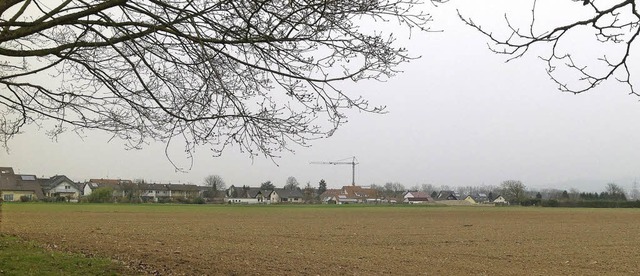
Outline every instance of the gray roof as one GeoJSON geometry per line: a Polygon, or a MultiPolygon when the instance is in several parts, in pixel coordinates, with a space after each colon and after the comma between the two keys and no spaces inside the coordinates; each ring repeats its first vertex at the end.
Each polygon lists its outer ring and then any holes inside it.
{"type": "Polygon", "coordinates": [[[206,187],[202,187],[192,184],[166,184],[166,185],[169,190],[176,191],[199,191],[205,189],[206,189],[206,187]]]}
{"type": "Polygon", "coordinates": [[[461,199],[459,194],[458,194],[453,191],[446,191],[442,190],[444,191],[440,191],[437,197],[437,199],[442,200],[454,200],[461,199]]]}
{"type": "Polygon", "coordinates": [[[57,175],[45,180],[41,183],[43,188],[46,189],[50,189],[54,188],[58,185],[63,182],[67,182],[68,183],[73,187],[81,192],[82,188],[79,184],[74,182],[70,179],[64,175],[57,175]]]}
{"type": "Polygon", "coordinates": [[[250,189],[246,190],[247,196],[249,198],[256,198],[260,193],[263,197],[267,197],[274,191],[270,190],[263,189],[257,188],[248,188],[250,189]]]}
{"type": "Polygon", "coordinates": [[[34,177],[22,177],[22,175],[16,175],[11,167],[0,167],[0,191],[33,191],[37,198],[40,199],[45,198],[41,187],[41,181],[34,177]]]}
{"type": "Polygon", "coordinates": [[[281,198],[302,198],[303,196],[302,192],[298,189],[290,189],[276,188],[273,192],[277,193],[281,198]]]}
{"type": "Polygon", "coordinates": [[[165,185],[161,184],[157,184],[153,183],[153,184],[152,184],[143,183],[139,184],[139,189],[144,190],[151,190],[160,191],[164,191],[168,190],[168,187],[165,185]]]}

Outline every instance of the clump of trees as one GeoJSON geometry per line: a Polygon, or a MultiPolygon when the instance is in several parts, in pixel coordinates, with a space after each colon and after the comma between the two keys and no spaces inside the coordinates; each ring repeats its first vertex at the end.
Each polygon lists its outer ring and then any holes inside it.
{"type": "Polygon", "coordinates": [[[209,188],[209,189],[203,192],[203,197],[206,198],[214,198],[222,196],[221,191],[224,191],[226,188],[226,184],[223,178],[219,175],[209,175],[207,176],[206,176],[203,182],[204,182],[204,186],[210,187],[209,188]]]}
{"type": "Polygon", "coordinates": [[[102,187],[95,190],[90,194],[87,196],[87,200],[92,203],[102,203],[113,202],[113,189],[108,187],[102,187]]]}
{"type": "Polygon", "coordinates": [[[500,186],[502,192],[502,196],[512,204],[519,204],[528,198],[525,195],[526,186],[519,180],[507,180],[502,182],[500,186]]]}
{"type": "Polygon", "coordinates": [[[620,186],[614,183],[608,183],[605,188],[605,190],[599,193],[597,192],[578,192],[575,190],[571,192],[563,191],[559,198],[552,198],[541,202],[543,206],[556,207],[579,207],[602,208],[633,207],[635,208],[640,207],[640,201],[628,201],[624,189],[620,186]],[[571,196],[571,194],[575,194],[575,196],[571,196]]]}

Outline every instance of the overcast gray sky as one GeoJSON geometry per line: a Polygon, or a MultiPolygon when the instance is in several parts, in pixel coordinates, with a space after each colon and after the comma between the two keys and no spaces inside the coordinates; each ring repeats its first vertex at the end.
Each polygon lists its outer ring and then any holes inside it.
{"type": "MultiPolygon", "coordinates": [[[[383,184],[387,182],[400,182],[407,187],[423,184],[458,186],[497,185],[503,180],[518,179],[531,188],[577,188],[584,191],[601,191],[607,182],[614,181],[628,189],[639,174],[637,166],[640,155],[640,106],[638,97],[628,95],[624,87],[615,83],[604,83],[595,90],[579,95],[560,93],[544,71],[544,65],[534,53],[505,64],[506,57],[493,54],[486,48],[486,39],[462,23],[455,13],[456,6],[468,15],[483,14],[483,25],[498,26],[505,22],[498,7],[509,8],[503,2],[491,1],[497,6],[470,4],[474,1],[453,1],[436,9],[428,5],[424,7],[435,12],[432,28],[445,30],[441,33],[415,34],[407,44],[410,52],[423,58],[401,67],[405,72],[386,82],[364,82],[343,85],[354,95],[364,95],[374,104],[387,105],[389,114],[378,115],[347,111],[349,122],[328,139],[312,141],[310,147],[294,147],[296,153],[284,152],[275,162],[259,157],[252,159],[231,147],[220,157],[214,158],[206,147],[199,148],[194,159],[193,169],[185,173],[177,172],[166,158],[164,144],[150,144],[142,150],[124,150],[124,142],[115,140],[109,142],[109,134],[88,131],[82,139],[74,134],[66,134],[53,141],[35,128],[30,128],[10,142],[10,152],[0,152],[0,166],[11,166],[19,172],[48,177],[57,174],[64,174],[77,181],[99,178],[146,179],[153,182],[175,182],[201,184],[204,177],[210,174],[217,174],[223,177],[227,184],[256,186],[269,179],[277,186],[283,186],[288,176],[295,176],[302,185],[309,182],[314,186],[323,178],[332,189],[351,183],[351,167],[347,165],[310,165],[309,161],[334,161],[356,156],[359,162],[355,169],[357,185],[383,184]]],[[[179,155],[179,148],[169,150],[178,166],[190,166],[189,162],[179,155]]],[[[530,1],[511,1],[524,10],[530,9],[530,1]]],[[[562,8],[556,14],[570,14],[575,10],[562,8]]]]}

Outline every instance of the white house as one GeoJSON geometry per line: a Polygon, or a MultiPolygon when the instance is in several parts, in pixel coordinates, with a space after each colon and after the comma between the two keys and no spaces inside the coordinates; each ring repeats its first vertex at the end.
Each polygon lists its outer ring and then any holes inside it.
{"type": "Polygon", "coordinates": [[[225,202],[231,204],[269,204],[273,202],[273,198],[279,196],[271,190],[264,190],[259,188],[243,187],[236,187],[232,185],[227,189],[225,198],[225,202]]]}
{"type": "Polygon", "coordinates": [[[62,197],[66,198],[69,202],[76,202],[82,193],[83,192],[79,185],[74,182],[67,177],[63,175],[57,175],[43,181],[42,188],[45,196],[50,197],[62,197]]]}
{"type": "Polygon", "coordinates": [[[403,201],[404,203],[413,204],[421,204],[426,203],[434,201],[433,200],[430,195],[425,192],[415,191],[409,191],[403,194],[403,201]]]}
{"type": "Polygon", "coordinates": [[[303,194],[302,193],[299,189],[291,189],[275,188],[270,195],[270,199],[271,203],[302,203],[303,194]]]}
{"type": "Polygon", "coordinates": [[[503,196],[499,195],[493,200],[493,203],[508,204],[508,202],[503,196]]]}

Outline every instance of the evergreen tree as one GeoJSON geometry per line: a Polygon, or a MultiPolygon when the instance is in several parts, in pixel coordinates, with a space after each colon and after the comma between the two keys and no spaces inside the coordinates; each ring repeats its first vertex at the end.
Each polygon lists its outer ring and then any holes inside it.
{"type": "Polygon", "coordinates": [[[319,183],[318,192],[319,195],[323,193],[327,190],[327,185],[325,180],[323,179],[321,179],[319,183]]]}
{"type": "Polygon", "coordinates": [[[275,185],[270,181],[266,181],[266,182],[261,183],[260,189],[265,190],[271,190],[275,189],[275,185]]]}

